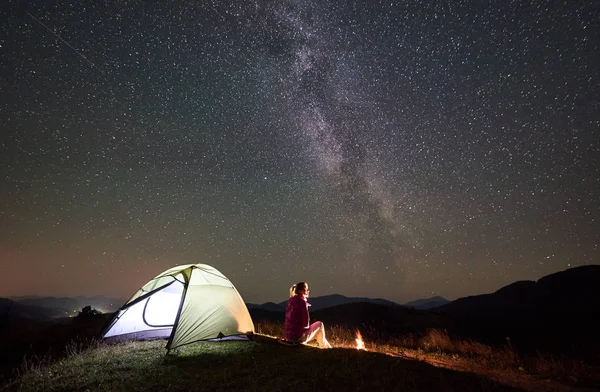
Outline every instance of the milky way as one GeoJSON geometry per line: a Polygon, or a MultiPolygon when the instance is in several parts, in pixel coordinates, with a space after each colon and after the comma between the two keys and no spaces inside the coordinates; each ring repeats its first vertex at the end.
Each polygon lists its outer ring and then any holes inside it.
{"type": "Polygon", "coordinates": [[[10,1],[1,9],[0,66],[0,148],[1,158],[0,199],[0,296],[31,294],[56,295],[102,294],[124,298],[156,274],[176,264],[208,263],[229,276],[247,301],[284,300],[287,287],[298,280],[308,280],[314,295],[333,293],[382,297],[400,302],[438,294],[450,298],[493,291],[516,280],[533,279],[574,266],[599,262],[600,150],[600,5],[596,2],[510,2],[494,5],[465,1],[448,3],[377,1],[244,1],[165,2],[155,6],[137,1],[51,3],[10,1]]]}

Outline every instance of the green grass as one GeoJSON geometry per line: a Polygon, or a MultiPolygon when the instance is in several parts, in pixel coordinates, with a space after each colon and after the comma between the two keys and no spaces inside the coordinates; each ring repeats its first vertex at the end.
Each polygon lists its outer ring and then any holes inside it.
{"type": "MultiPolygon", "coordinates": [[[[86,323],[75,323],[70,330],[63,326],[35,334],[41,341],[38,348],[55,347],[53,351],[38,350],[37,354],[25,356],[21,366],[9,381],[0,379],[0,390],[43,391],[182,391],[186,390],[227,391],[257,391],[332,390],[361,391],[365,390],[406,391],[432,390],[439,391],[485,391],[516,390],[500,383],[532,390],[548,388],[547,378],[571,385],[599,387],[598,368],[566,358],[559,358],[541,354],[533,358],[520,355],[510,344],[500,347],[492,347],[473,341],[452,338],[443,330],[431,330],[420,336],[407,335],[380,340],[369,340],[374,331],[364,330],[367,351],[355,350],[355,330],[340,326],[327,326],[327,336],[335,349],[323,350],[313,346],[288,347],[278,344],[274,337],[283,335],[283,323],[256,323],[257,340],[248,342],[200,342],[177,349],[166,355],[165,340],[108,344],[91,339],[98,332],[86,323]]],[[[562,387],[554,381],[553,387],[558,391],[562,387]]]]}
{"type": "Polygon", "coordinates": [[[273,339],[259,335],[256,341],[244,342],[201,342],[185,346],[165,356],[164,341],[130,342],[116,345],[98,344],[94,347],[71,353],[66,357],[48,365],[32,366],[6,386],[7,390],[38,391],[179,391],[187,390],[208,391],[289,391],[299,390],[326,391],[330,390],[359,391],[371,390],[400,391],[507,391],[515,389],[497,384],[482,376],[435,367],[422,362],[389,356],[381,353],[360,351],[349,348],[337,348],[325,350],[310,346],[288,347],[279,344],[273,339]]]}

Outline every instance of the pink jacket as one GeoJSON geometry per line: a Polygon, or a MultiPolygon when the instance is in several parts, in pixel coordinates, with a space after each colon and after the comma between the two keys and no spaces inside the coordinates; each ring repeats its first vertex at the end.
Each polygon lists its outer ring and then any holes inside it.
{"type": "Polygon", "coordinates": [[[288,300],[286,309],[285,324],[285,336],[287,340],[295,341],[299,340],[304,333],[309,329],[310,321],[308,308],[310,305],[302,295],[295,295],[288,300]]]}

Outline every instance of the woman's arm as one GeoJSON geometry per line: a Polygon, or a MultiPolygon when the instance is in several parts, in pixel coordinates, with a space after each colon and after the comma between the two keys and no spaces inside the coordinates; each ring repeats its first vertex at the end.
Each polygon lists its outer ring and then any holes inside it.
{"type": "Polygon", "coordinates": [[[305,301],[300,302],[299,300],[297,311],[299,319],[299,325],[303,327],[302,328],[306,329],[309,328],[309,319],[310,321],[308,307],[305,301]]]}

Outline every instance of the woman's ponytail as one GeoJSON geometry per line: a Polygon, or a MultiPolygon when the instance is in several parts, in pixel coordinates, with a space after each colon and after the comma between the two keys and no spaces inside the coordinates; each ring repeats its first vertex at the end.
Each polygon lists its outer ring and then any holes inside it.
{"type": "Polygon", "coordinates": [[[300,291],[307,288],[307,283],[305,282],[301,282],[294,284],[290,289],[290,297],[292,297],[295,295],[300,291]]]}

